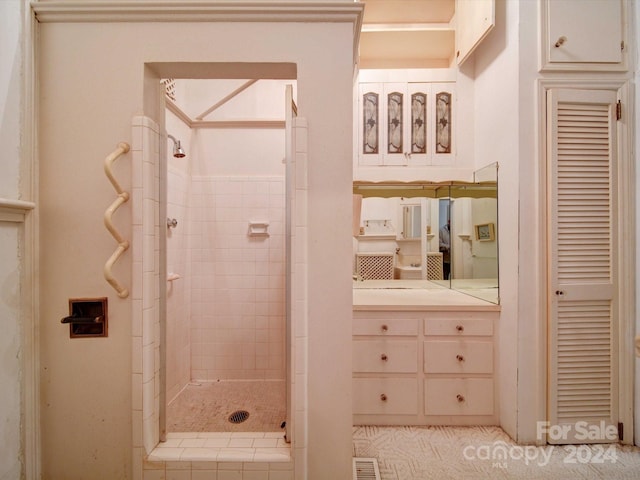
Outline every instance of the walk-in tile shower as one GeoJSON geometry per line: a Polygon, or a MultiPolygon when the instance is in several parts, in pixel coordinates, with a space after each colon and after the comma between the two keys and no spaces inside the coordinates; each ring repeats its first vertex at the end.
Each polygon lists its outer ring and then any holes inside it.
{"type": "Polygon", "coordinates": [[[173,114],[167,111],[166,128],[172,133],[167,144],[166,237],[167,286],[166,303],[166,431],[279,431],[286,417],[285,289],[286,285],[285,191],[284,132],[283,128],[255,131],[243,128],[243,138],[234,132],[203,129],[186,129],[173,114]],[[243,143],[231,165],[215,168],[227,153],[220,139],[232,142],[240,137],[243,143]],[[247,419],[236,423],[229,420],[238,411],[248,411],[247,419]],[[187,157],[176,157],[170,153],[178,147],[187,157]]]}

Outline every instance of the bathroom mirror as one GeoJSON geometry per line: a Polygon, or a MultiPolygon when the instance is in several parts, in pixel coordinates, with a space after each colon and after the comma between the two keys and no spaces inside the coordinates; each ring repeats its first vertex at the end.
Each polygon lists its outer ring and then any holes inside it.
{"type": "Polygon", "coordinates": [[[354,243],[354,288],[450,288],[493,303],[499,303],[498,260],[497,163],[476,171],[471,182],[354,182],[354,193],[362,197],[360,215],[361,227],[354,243]],[[384,218],[388,234],[382,237],[371,226],[371,219],[384,218]]]}

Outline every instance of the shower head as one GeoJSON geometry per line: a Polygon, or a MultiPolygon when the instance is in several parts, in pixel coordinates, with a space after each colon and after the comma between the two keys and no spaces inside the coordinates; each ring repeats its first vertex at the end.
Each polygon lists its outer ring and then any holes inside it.
{"type": "Polygon", "coordinates": [[[173,156],[176,158],[184,158],[186,155],[185,151],[182,149],[181,145],[180,140],[176,140],[176,138],[169,134],[167,136],[173,141],[174,145],[173,152],[173,156]]]}

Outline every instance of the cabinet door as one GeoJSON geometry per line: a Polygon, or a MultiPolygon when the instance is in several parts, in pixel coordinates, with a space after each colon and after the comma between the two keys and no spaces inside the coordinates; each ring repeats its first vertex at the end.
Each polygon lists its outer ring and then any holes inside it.
{"type": "Polygon", "coordinates": [[[625,55],[623,47],[625,40],[624,9],[622,0],[591,0],[587,2],[580,0],[544,0],[543,5],[543,39],[544,45],[542,50],[546,56],[544,64],[545,69],[578,69],[583,70],[598,69],[610,69],[617,70],[625,68],[625,55]]]}
{"type": "Polygon", "coordinates": [[[359,87],[358,164],[365,166],[404,166],[449,165],[454,158],[455,122],[454,107],[456,100],[454,83],[417,83],[361,83],[359,87]]]}
{"type": "Polygon", "coordinates": [[[433,136],[432,145],[432,158],[430,163],[433,165],[448,165],[453,161],[456,137],[455,127],[456,119],[454,106],[457,100],[454,83],[434,83],[430,85],[434,104],[431,113],[433,121],[433,128],[429,129],[433,136]]]}
{"type": "Polygon", "coordinates": [[[433,110],[433,100],[430,91],[430,85],[426,83],[384,83],[383,87],[386,111],[384,119],[384,135],[386,135],[386,146],[383,161],[383,165],[427,165],[431,153],[434,147],[429,141],[429,130],[433,130],[435,124],[429,113],[433,110]]]}
{"type": "Polygon", "coordinates": [[[359,97],[358,104],[359,108],[358,149],[358,159],[360,165],[382,165],[383,155],[382,157],[384,142],[382,138],[384,121],[382,123],[384,98],[381,83],[361,83],[359,86],[359,97]]]}
{"type": "Polygon", "coordinates": [[[434,120],[430,118],[430,114],[433,110],[433,96],[430,92],[430,88],[429,84],[423,83],[409,83],[407,86],[406,103],[407,107],[406,118],[406,122],[407,128],[405,133],[406,143],[406,152],[409,165],[427,165],[430,152],[433,148],[433,144],[430,140],[429,135],[429,131],[434,129],[434,120]]]}
{"type": "Polygon", "coordinates": [[[615,430],[619,420],[618,349],[617,261],[616,256],[619,244],[617,234],[617,154],[616,91],[587,91],[558,89],[548,93],[547,127],[548,131],[549,212],[548,225],[550,251],[548,268],[550,293],[549,321],[549,418],[551,425],[560,425],[568,433],[560,438],[548,438],[549,443],[574,443],[577,439],[584,443],[606,443],[617,439],[607,438],[587,439],[574,437],[576,422],[583,422],[588,429],[604,425],[615,430]]]}
{"type": "Polygon", "coordinates": [[[456,60],[458,65],[462,65],[465,61],[486,36],[493,28],[495,24],[495,0],[456,0],[455,8],[457,25],[456,26],[456,60]]]}
{"type": "Polygon", "coordinates": [[[407,99],[407,83],[383,83],[384,101],[386,114],[383,119],[383,138],[385,139],[383,165],[408,165],[408,152],[410,140],[407,140],[407,134],[410,129],[410,114],[407,99]]]}

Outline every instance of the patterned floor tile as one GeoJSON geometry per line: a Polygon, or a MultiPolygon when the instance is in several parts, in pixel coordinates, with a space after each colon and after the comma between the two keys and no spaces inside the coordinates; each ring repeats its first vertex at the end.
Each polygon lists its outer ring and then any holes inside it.
{"type": "Polygon", "coordinates": [[[581,480],[636,480],[640,478],[640,448],[618,445],[578,445],[537,447],[517,445],[500,427],[394,427],[358,426],[353,428],[353,444],[354,456],[377,458],[382,480],[499,480],[503,479],[542,480],[574,479],[581,480]]]}

